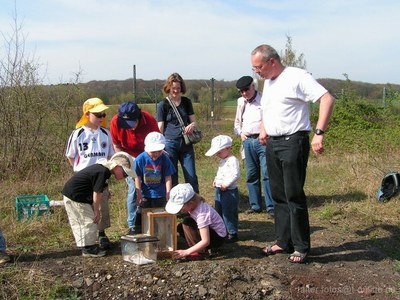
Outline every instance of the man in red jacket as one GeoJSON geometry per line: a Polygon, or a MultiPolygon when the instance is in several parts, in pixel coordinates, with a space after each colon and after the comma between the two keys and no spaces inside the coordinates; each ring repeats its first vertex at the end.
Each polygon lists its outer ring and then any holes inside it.
{"type": "MultiPolygon", "coordinates": [[[[156,119],[149,113],[141,110],[136,103],[129,101],[121,104],[118,113],[111,119],[110,130],[114,148],[116,152],[123,151],[127,152],[135,158],[144,151],[144,140],[148,133],[155,131],[159,132],[159,130],[156,119]]],[[[137,212],[136,195],[134,179],[127,177],[128,190],[127,203],[128,216],[127,220],[129,228],[128,234],[132,235],[133,234],[141,233],[140,225],[135,223],[137,212]]]]}

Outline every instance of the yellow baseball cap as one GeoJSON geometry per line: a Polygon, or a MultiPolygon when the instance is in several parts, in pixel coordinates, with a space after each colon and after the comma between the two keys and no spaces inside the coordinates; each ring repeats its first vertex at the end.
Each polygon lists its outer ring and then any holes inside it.
{"type": "MultiPolygon", "coordinates": [[[[101,99],[97,98],[90,98],[84,102],[82,109],[83,109],[83,114],[82,116],[76,125],[76,129],[86,124],[89,120],[88,115],[87,117],[87,112],[96,113],[102,112],[103,111],[109,108],[108,106],[104,105],[103,101],[101,99]]],[[[102,121],[102,122],[101,126],[105,127],[106,125],[106,121],[105,117],[102,121]]]]}

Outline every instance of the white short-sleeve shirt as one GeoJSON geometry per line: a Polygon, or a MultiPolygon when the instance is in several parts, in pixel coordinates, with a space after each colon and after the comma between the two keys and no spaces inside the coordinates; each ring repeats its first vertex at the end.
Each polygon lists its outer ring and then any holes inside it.
{"type": "Polygon", "coordinates": [[[87,127],[82,125],[82,127],[75,129],[69,137],[65,156],[74,158],[74,164],[73,169],[75,173],[87,167],[96,163],[99,159],[111,157],[114,153],[111,137],[109,130],[99,126],[96,131],[92,131],[87,127]]]}
{"type": "Polygon", "coordinates": [[[275,80],[265,80],[261,102],[263,114],[264,128],[269,136],[274,136],[289,135],[299,131],[311,131],[310,114],[309,103],[317,101],[328,91],[314,79],[310,73],[302,69],[291,67],[286,67],[280,75],[275,80]]]}

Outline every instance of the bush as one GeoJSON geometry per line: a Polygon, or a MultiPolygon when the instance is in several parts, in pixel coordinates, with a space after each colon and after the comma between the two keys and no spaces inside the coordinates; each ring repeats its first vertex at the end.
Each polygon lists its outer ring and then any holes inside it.
{"type": "MultiPolygon", "coordinates": [[[[326,138],[327,147],[332,149],[337,152],[348,153],[366,152],[373,153],[379,153],[389,149],[398,147],[399,143],[397,137],[400,133],[400,129],[397,125],[399,121],[396,106],[400,98],[395,99],[391,99],[390,104],[383,108],[377,101],[373,102],[361,97],[353,91],[351,83],[348,79],[342,93],[336,101],[333,114],[329,123],[326,138]]],[[[318,109],[317,105],[313,105],[312,110],[312,119],[314,125],[318,118],[318,109]]]]}
{"type": "Polygon", "coordinates": [[[44,86],[39,74],[40,66],[33,58],[29,58],[24,52],[24,41],[15,17],[13,32],[9,37],[3,35],[5,44],[8,52],[0,64],[0,110],[2,118],[0,120],[0,131],[2,135],[0,141],[0,178],[10,177],[29,177],[29,174],[50,174],[54,171],[58,172],[61,162],[60,152],[64,150],[66,132],[71,130],[71,125],[74,120],[73,108],[78,102],[80,107],[85,92],[75,85],[44,86]]]}

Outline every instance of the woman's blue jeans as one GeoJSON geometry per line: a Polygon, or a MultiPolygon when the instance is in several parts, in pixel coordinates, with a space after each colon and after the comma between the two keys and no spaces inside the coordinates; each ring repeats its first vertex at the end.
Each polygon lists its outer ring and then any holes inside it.
{"type": "Polygon", "coordinates": [[[172,175],[172,185],[174,186],[178,184],[178,161],[181,164],[185,181],[186,183],[190,183],[196,193],[199,193],[199,189],[198,180],[196,173],[195,162],[195,154],[194,150],[193,145],[186,145],[183,138],[177,139],[167,139],[166,142],[165,151],[168,153],[171,160],[177,171],[177,172],[172,175]]]}

